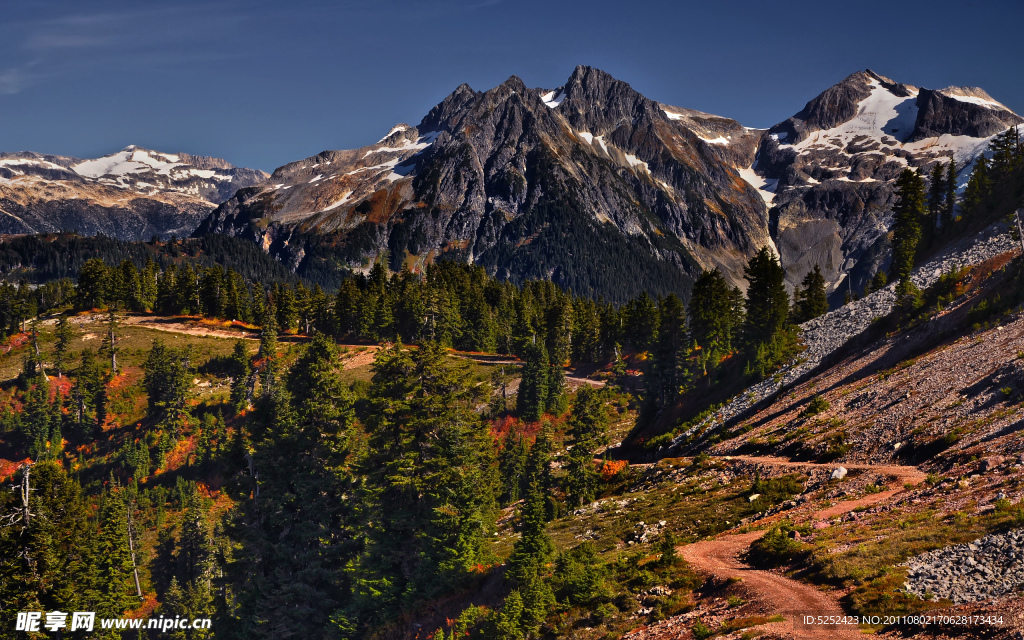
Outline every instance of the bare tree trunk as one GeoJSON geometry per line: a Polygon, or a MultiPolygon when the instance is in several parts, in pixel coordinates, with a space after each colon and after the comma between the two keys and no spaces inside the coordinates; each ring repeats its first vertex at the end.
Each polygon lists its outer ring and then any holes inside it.
{"type": "Polygon", "coordinates": [[[129,546],[132,560],[134,580],[137,592],[137,596],[141,599],[143,598],[136,561],[135,554],[133,536],[133,519],[132,517],[133,505],[126,505],[128,513],[128,528],[129,546]]]}

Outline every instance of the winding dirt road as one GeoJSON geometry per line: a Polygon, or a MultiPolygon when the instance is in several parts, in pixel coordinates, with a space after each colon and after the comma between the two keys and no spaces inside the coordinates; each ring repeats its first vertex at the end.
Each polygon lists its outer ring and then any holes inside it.
{"type": "MultiPolygon", "coordinates": [[[[811,586],[772,572],[754,569],[739,559],[752,543],[764,534],[763,530],[748,533],[725,535],[713,540],[703,541],[681,547],[682,556],[698,571],[717,579],[740,578],[751,599],[771,609],[772,613],[784,616],[786,621],[762,626],[757,629],[779,636],[800,639],[828,639],[864,638],[857,626],[852,624],[827,624],[828,619],[843,620],[844,612],[833,598],[811,586]],[[815,616],[813,623],[806,623],[804,616],[815,616]]],[[[848,469],[868,470],[893,476],[905,483],[918,484],[926,478],[925,474],[913,467],[886,465],[805,463],[770,457],[734,456],[728,459],[789,468],[822,468],[833,469],[841,465],[848,469]]],[[[812,519],[821,520],[832,518],[857,508],[883,502],[905,489],[900,487],[838,504],[815,512],[812,519]]]]}

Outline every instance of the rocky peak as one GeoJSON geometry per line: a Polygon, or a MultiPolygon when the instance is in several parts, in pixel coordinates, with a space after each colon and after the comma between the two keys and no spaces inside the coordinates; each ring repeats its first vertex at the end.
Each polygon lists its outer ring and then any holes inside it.
{"type": "Polygon", "coordinates": [[[446,130],[451,119],[466,109],[468,104],[475,100],[478,94],[467,84],[463,83],[441,102],[431,109],[421,122],[418,128],[423,131],[437,131],[446,130]]]}
{"type": "Polygon", "coordinates": [[[656,103],[633,89],[628,83],[616,79],[606,72],[586,66],[578,66],[560,91],[563,98],[558,106],[558,111],[573,128],[598,135],[611,131],[623,124],[633,127],[641,120],[652,121],[664,118],[656,103]]]}

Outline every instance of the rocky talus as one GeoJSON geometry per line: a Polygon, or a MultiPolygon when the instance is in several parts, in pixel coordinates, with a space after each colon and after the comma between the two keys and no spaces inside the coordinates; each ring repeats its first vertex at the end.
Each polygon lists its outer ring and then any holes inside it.
{"type": "MultiPolygon", "coordinates": [[[[669,448],[676,448],[701,428],[722,424],[746,411],[816,368],[825,358],[851,339],[864,331],[874,319],[887,315],[896,303],[895,283],[862,299],[853,302],[801,325],[803,343],[807,346],[796,362],[784,368],[776,375],[750,387],[730,400],[714,415],[677,436],[669,448]]],[[[962,240],[914,271],[912,279],[919,288],[924,289],[937,281],[941,275],[964,266],[979,264],[991,258],[1019,247],[1018,243],[1012,238],[1005,224],[998,222],[971,238],[962,240]]]]}
{"type": "Polygon", "coordinates": [[[1019,591],[1024,583],[1024,531],[1018,529],[1002,534],[986,536],[971,543],[952,546],[918,555],[904,564],[908,569],[908,579],[904,586],[909,592],[922,597],[932,596],[950,600],[957,604],[994,598],[1019,591]]]}

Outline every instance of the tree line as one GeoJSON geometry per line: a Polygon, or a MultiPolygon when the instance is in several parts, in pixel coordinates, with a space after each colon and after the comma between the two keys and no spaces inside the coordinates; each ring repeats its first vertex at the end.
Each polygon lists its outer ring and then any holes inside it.
{"type": "MultiPolygon", "coordinates": [[[[943,243],[963,235],[993,221],[992,214],[1003,215],[1012,214],[1021,203],[1024,192],[1024,152],[1017,127],[1012,127],[994,137],[987,150],[976,159],[962,197],[957,195],[957,169],[954,158],[946,163],[936,162],[927,177],[922,170],[904,169],[896,183],[896,203],[893,210],[892,244],[893,248],[890,277],[898,281],[897,291],[902,300],[914,302],[920,298],[920,293],[910,280],[913,268],[928,252],[943,243]]],[[[876,286],[885,284],[884,278],[876,282],[876,286]]]]}

